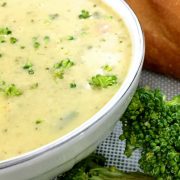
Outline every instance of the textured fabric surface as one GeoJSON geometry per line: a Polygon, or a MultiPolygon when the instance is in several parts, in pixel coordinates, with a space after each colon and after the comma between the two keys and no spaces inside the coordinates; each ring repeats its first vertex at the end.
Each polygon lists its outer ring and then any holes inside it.
{"type": "MultiPolygon", "coordinates": [[[[131,158],[127,158],[127,157],[123,155],[124,150],[125,146],[125,142],[121,142],[119,139],[120,134],[122,134],[121,124],[119,121],[111,134],[97,149],[97,153],[104,154],[108,161],[107,165],[110,166],[115,166],[120,169],[126,171],[135,171],[140,170],[138,165],[138,161],[140,157],[140,151],[136,150],[131,158]]],[[[158,88],[162,90],[167,95],[167,99],[169,99],[175,95],[180,94],[180,81],[175,80],[164,76],[147,71],[143,71],[141,75],[140,83],[139,86],[149,86],[152,88],[158,88]]]]}

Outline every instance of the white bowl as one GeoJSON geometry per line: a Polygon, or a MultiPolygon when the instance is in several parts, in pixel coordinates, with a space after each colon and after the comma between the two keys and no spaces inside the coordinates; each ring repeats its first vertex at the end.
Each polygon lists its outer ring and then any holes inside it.
{"type": "Polygon", "coordinates": [[[144,57],[144,40],[142,31],[139,23],[136,17],[132,11],[126,3],[122,0],[102,0],[115,10],[123,19],[129,29],[132,40],[133,48],[133,53],[132,62],[127,76],[124,82],[118,91],[108,103],[96,114],[79,127],[75,129],[71,132],[63,137],[51,143],[40,148],[30,152],[14,158],[0,162],[0,180],[19,180],[40,179],[44,180],[49,179],[71,168],[74,164],[94,151],[97,146],[112,130],[118,120],[125,110],[129,103],[137,87],[142,66],[144,57]]]}

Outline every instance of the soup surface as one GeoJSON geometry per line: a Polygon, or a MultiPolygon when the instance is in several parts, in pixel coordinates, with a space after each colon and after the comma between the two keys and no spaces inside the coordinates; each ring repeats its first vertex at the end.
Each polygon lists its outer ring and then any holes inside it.
{"type": "Polygon", "coordinates": [[[28,1],[20,0],[0,0],[0,103],[0,160],[7,159],[34,149],[46,144],[64,135],[80,125],[102,108],[117,91],[126,76],[131,59],[132,52],[130,35],[122,19],[110,8],[105,5],[102,1],[98,0],[32,0],[28,1]]]}

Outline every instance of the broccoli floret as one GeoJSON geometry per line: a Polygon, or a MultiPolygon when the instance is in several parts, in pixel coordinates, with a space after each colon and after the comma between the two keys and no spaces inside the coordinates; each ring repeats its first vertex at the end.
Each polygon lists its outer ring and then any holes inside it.
{"type": "Polygon", "coordinates": [[[92,16],[90,14],[89,11],[83,10],[82,10],[80,16],[79,14],[79,19],[86,19],[92,16]]]}
{"type": "Polygon", "coordinates": [[[55,64],[54,65],[52,69],[53,76],[56,78],[62,79],[64,78],[64,74],[67,69],[71,68],[74,64],[74,62],[73,62],[69,59],[65,59],[63,60],[62,60],[59,62],[55,64]]]}
{"type": "Polygon", "coordinates": [[[180,97],[179,95],[175,97],[170,101],[166,101],[165,96],[160,90],[152,90],[148,88],[139,88],[136,92],[131,102],[126,111],[121,119],[123,126],[123,133],[120,137],[121,140],[126,140],[126,145],[125,154],[129,157],[136,148],[141,148],[142,152],[141,154],[141,158],[139,162],[140,166],[144,172],[155,177],[165,179],[172,180],[180,179],[180,114],[180,97]]]}
{"type": "Polygon", "coordinates": [[[58,180],[85,180],[89,178],[88,172],[92,169],[94,168],[98,168],[100,166],[104,166],[105,164],[106,159],[101,155],[93,154],[91,155],[77,164],[69,171],[64,174],[60,177],[59,176],[58,180]]]}
{"type": "Polygon", "coordinates": [[[34,74],[33,65],[31,62],[26,62],[28,63],[24,64],[22,68],[27,71],[30,75],[34,74]]]}
{"type": "Polygon", "coordinates": [[[106,88],[110,86],[112,86],[118,83],[117,81],[117,77],[114,75],[102,75],[98,74],[98,75],[92,77],[90,81],[89,82],[90,85],[94,88],[106,88]]]}
{"type": "Polygon", "coordinates": [[[3,26],[1,29],[0,27],[0,35],[7,35],[12,34],[12,31],[7,27],[4,28],[3,26]]]}
{"type": "Polygon", "coordinates": [[[9,85],[4,82],[5,81],[0,81],[0,92],[2,92],[5,96],[9,97],[18,96],[22,95],[22,91],[19,89],[13,84],[9,84],[9,85]]]}
{"type": "Polygon", "coordinates": [[[13,44],[14,44],[19,40],[17,38],[13,37],[10,38],[10,43],[13,44]]]}
{"type": "Polygon", "coordinates": [[[61,180],[141,180],[139,179],[146,180],[150,180],[153,178],[137,172],[133,173],[125,173],[121,171],[114,167],[105,167],[105,165],[106,159],[101,155],[93,154],[88,157],[80,162],[72,168],[72,169],[56,179],[61,180]]]}

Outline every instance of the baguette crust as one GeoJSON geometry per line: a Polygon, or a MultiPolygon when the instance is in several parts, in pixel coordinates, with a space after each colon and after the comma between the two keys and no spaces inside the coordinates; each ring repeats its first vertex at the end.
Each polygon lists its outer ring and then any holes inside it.
{"type": "Polygon", "coordinates": [[[145,65],[144,63],[145,68],[158,72],[175,77],[175,78],[180,79],[180,0],[173,0],[169,1],[165,0],[126,0],[138,17],[143,28],[145,35],[146,42],[146,46],[145,65]]]}

